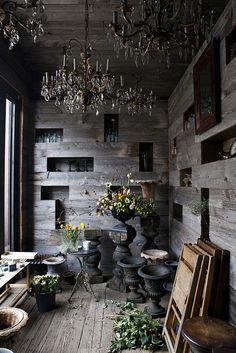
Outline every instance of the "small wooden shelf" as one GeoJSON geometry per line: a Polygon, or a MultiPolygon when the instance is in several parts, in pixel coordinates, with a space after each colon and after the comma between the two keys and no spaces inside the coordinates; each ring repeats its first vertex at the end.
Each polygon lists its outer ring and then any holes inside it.
{"type": "Polygon", "coordinates": [[[94,169],[94,158],[92,157],[71,157],[73,158],[67,157],[50,157],[48,158],[47,159],[47,171],[52,172],[92,172],[94,169]]]}
{"type": "Polygon", "coordinates": [[[35,132],[35,142],[38,143],[49,143],[62,142],[63,140],[63,129],[36,129],[35,132]]]}
{"type": "Polygon", "coordinates": [[[236,25],[231,32],[226,36],[226,65],[228,65],[236,56],[236,25]]]}

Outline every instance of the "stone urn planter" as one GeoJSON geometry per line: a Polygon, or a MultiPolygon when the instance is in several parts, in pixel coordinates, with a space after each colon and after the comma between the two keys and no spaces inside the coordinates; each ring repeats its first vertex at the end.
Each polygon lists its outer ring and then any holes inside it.
{"type": "Polygon", "coordinates": [[[118,261],[118,265],[122,267],[124,271],[125,281],[125,282],[129,287],[130,291],[128,295],[127,301],[137,303],[143,303],[144,299],[142,294],[137,292],[138,286],[141,280],[138,274],[138,269],[143,266],[145,265],[146,261],[145,259],[139,256],[128,256],[118,261]]]}
{"type": "Polygon", "coordinates": [[[145,309],[154,317],[162,317],[166,315],[166,310],[159,304],[161,299],[162,294],[163,283],[170,275],[170,270],[166,266],[158,264],[159,265],[146,265],[142,267],[138,270],[138,274],[144,279],[145,284],[145,288],[148,293],[148,295],[151,299],[150,305],[145,309]]]}
{"type": "Polygon", "coordinates": [[[173,291],[172,290],[173,284],[175,277],[176,272],[178,264],[178,261],[169,259],[171,260],[165,260],[165,265],[170,268],[171,274],[169,280],[163,284],[165,290],[169,292],[173,291]]]}
{"type": "Polygon", "coordinates": [[[141,225],[142,229],[141,234],[145,237],[146,241],[146,242],[142,248],[142,250],[153,249],[157,248],[157,247],[155,243],[155,239],[158,235],[159,234],[158,231],[160,222],[160,218],[158,214],[154,213],[150,215],[149,215],[146,217],[145,218],[141,217],[141,225]]]}
{"type": "Polygon", "coordinates": [[[140,184],[142,190],[143,198],[148,199],[155,199],[155,193],[157,182],[156,180],[138,180],[140,181],[136,181],[140,184]]]}
{"type": "Polygon", "coordinates": [[[9,307],[5,307],[7,308],[0,308],[0,341],[6,340],[7,339],[12,336],[16,333],[24,326],[25,326],[28,320],[28,315],[24,310],[17,308],[9,307]]]}

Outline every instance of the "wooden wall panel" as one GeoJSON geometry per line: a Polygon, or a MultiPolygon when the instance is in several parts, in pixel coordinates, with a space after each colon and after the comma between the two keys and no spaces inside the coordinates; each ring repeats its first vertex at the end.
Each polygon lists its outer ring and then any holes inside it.
{"type": "Polygon", "coordinates": [[[236,176],[235,171],[236,159],[220,160],[211,163],[201,164],[201,142],[218,134],[224,132],[229,128],[235,131],[235,135],[230,137],[236,138],[236,123],[235,119],[236,109],[236,70],[236,57],[226,67],[225,56],[225,36],[235,24],[236,3],[231,1],[215,26],[215,33],[220,39],[221,93],[221,122],[201,135],[195,135],[193,131],[183,131],[183,114],[193,102],[193,79],[192,74],[193,66],[198,59],[204,49],[206,44],[202,47],[188,68],[168,101],[169,113],[169,145],[176,137],[176,145],[177,155],[172,157],[169,165],[170,203],[170,248],[174,254],[179,255],[184,242],[196,242],[197,238],[201,236],[201,217],[193,215],[191,211],[191,204],[200,200],[202,188],[209,188],[209,234],[210,240],[222,248],[230,251],[230,320],[232,324],[236,325],[235,313],[236,293],[236,198],[236,176]],[[180,169],[192,167],[192,187],[179,187],[179,181],[180,169]],[[183,206],[183,218],[181,222],[173,218],[173,201],[183,206]]]}
{"type": "MultiPolygon", "coordinates": [[[[55,107],[53,102],[36,101],[33,105],[35,120],[35,129],[63,128],[63,141],[54,143],[34,143],[34,168],[32,179],[35,188],[34,199],[35,222],[31,224],[35,232],[34,248],[43,251],[48,251],[50,247],[46,244],[50,237],[51,230],[55,229],[55,225],[47,221],[47,215],[45,223],[41,222],[46,203],[56,201],[40,201],[41,187],[65,186],[69,187],[69,199],[62,198],[61,203],[64,209],[63,216],[67,222],[74,224],[85,223],[87,227],[108,230],[118,222],[111,216],[97,217],[96,212],[96,204],[98,199],[103,193],[105,189],[105,183],[111,181],[113,185],[119,185],[127,180],[127,173],[132,172],[135,180],[156,180],[159,185],[156,190],[157,210],[160,216],[160,224],[158,240],[166,249],[168,245],[168,145],[167,137],[168,133],[167,101],[161,101],[157,103],[157,108],[153,110],[152,115],[142,114],[135,116],[129,116],[123,108],[119,116],[119,142],[115,143],[104,142],[104,118],[103,113],[118,113],[106,109],[97,116],[90,112],[83,114],[66,114],[61,107],[55,107]],[[47,160],[49,158],[62,157],[94,157],[94,172],[47,172],[47,160]],[[153,142],[153,172],[139,172],[139,142],[153,142]],[[40,226],[42,230],[42,240],[40,236],[40,226]]],[[[138,217],[130,221],[140,232],[140,221],[138,217]]],[[[134,190],[141,192],[140,184],[134,183],[134,190]]],[[[52,241],[51,253],[54,246],[52,241]]]]}

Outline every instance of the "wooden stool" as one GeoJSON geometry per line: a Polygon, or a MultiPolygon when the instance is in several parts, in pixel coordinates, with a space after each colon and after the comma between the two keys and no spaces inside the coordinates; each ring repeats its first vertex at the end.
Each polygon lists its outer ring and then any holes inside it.
{"type": "Polygon", "coordinates": [[[214,352],[214,348],[219,347],[224,347],[225,350],[227,347],[232,348],[236,348],[236,328],[223,321],[216,318],[210,317],[193,317],[195,318],[188,319],[183,323],[182,334],[185,340],[189,343],[192,353],[210,353],[214,352]]]}

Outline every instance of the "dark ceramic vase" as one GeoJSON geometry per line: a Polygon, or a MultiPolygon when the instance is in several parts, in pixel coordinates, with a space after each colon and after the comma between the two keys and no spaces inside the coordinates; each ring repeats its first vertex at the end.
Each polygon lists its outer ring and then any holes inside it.
{"type": "Polygon", "coordinates": [[[123,223],[124,223],[130,219],[134,217],[135,213],[135,211],[133,210],[128,211],[130,212],[124,212],[116,213],[116,211],[114,210],[112,210],[112,216],[116,219],[123,223]]]}
{"type": "Polygon", "coordinates": [[[52,310],[56,307],[55,302],[55,300],[56,292],[54,291],[46,293],[37,293],[35,296],[38,309],[39,312],[42,313],[52,310]]]}
{"type": "Polygon", "coordinates": [[[147,307],[147,311],[154,317],[162,317],[166,315],[166,310],[159,304],[163,293],[162,290],[164,281],[170,276],[170,270],[166,266],[158,264],[159,265],[146,265],[142,267],[138,270],[138,274],[144,279],[145,284],[145,288],[151,300],[151,304],[147,307]]]}
{"type": "Polygon", "coordinates": [[[138,286],[141,280],[138,274],[138,269],[143,266],[145,265],[146,261],[145,259],[139,256],[128,256],[118,261],[118,265],[122,267],[124,271],[125,281],[125,283],[129,286],[130,292],[128,295],[127,301],[137,303],[143,303],[144,299],[142,294],[137,292],[138,286]]]}

